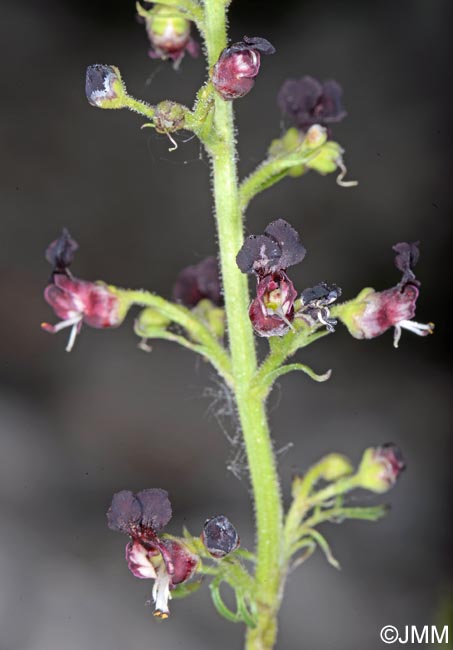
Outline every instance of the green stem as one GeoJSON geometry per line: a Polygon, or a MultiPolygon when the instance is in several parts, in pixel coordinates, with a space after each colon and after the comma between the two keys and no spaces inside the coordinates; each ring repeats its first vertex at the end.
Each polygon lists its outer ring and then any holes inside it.
{"type": "MultiPolygon", "coordinates": [[[[123,290],[121,294],[129,300],[130,304],[134,304],[153,308],[161,314],[187,331],[195,340],[200,342],[201,346],[191,346],[190,342],[184,343],[185,346],[206,356],[219,373],[225,380],[230,387],[232,387],[233,381],[231,373],[231,364],[230,359],[226,351],[213,334],[186,308],[170,302],[159,296],[143,290],[123,290]]],[[[169,332],[169,335],[160,337],[175,340],[178,339],[169,332]]]]}
{"type": "MultiPolygon", "coordinates": [[[[247,631],[247,650],[261,650],[270,649],[274,646],[276,635],[276,616],[279,608],[283,560],[281,549],[282,521],[282,506],[277,471],[263,399],[253,393],[253,379],[257,366],[254,336],[248,316],[249,299],[247,277],[239,271],[235,259],[243,241],[242,214],[239,205],[233,113],[232,103],[215,96],[214,126],[217,140],[209,148],[212,161],[215,206],[219,243],[221,268],[236,402],[244,439],[255,506],[257,535],[257,560],[255,578],[255,593],[258,607],[256,627],[247,631]]],[[[224,4],[216,0],[205,0],[205,32],[209,66],[213,66],[226,43],[226,17],[224,4]]]]}

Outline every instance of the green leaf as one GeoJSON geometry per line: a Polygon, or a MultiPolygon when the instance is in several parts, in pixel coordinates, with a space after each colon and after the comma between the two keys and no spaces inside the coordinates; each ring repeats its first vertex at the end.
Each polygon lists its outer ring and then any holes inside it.
{"type": "Polygon", "coordinates": [[[218,580],[213,580],[210,585],[211,596],[215,607],[219,614],[223,617],[232,622],[237,623],[243,621],[241,616],[237,611],[236,613],[231,611],[224,602],[220,594],[220,586],[221,582],[218,580]]]}

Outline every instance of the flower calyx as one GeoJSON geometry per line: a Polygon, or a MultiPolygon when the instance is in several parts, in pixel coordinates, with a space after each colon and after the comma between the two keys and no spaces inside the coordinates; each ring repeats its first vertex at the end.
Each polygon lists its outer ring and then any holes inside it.
{"type": "Polygon", "coordinates": [[[387,443],[375,448],[368,448],[364,453],[357,472],[358,480],[358,486],[376,493],[382,493],[386,492],[394,486],[402,471],[407,467],[401,451],[394,443],[387,443]]]}

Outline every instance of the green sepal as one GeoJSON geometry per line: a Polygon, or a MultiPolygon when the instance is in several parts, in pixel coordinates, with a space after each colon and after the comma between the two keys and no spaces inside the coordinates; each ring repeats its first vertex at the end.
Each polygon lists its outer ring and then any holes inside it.
{"type": "Polygon", "coordinates": [[[202,299],[192,311],[196,315],[198,319],[205,323],[215,336],[220,339],[225,335],[225,313],[223,309],[218,307],[208,299],[202,299]]]}
{"type": "Polygon", "coordinates": [[[172,589],[171,594],[172,598],[177,599],[181,599],[191,595],[197,591],[201,587],[203,580],[196,581],[187,583],[182,583],[178,585],[172,589]]]}

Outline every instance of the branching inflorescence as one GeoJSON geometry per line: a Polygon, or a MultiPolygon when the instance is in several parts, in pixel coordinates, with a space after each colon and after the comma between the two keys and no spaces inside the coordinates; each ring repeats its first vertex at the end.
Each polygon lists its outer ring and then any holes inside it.
{"type": "Polygon", "coordinates": [[[151,487],[136,494],[126,490],[115,494],[107,516],[109,527],[130,536],[125,552],[128,566],[135,577],[154,580],[153,595],[156,616],[167,619],[169,598],[188,595],[201,585],[200,577],[208,577],[214,606],[224,618],[247,625],[247,649],[271,649],[276,642],[277,618],[286,577],[319,547],[333,566],[339,566],[326,539],[317,528],[320,523],[357,519],[374,521],[385,515],[385,506],[349,506],[346,495],[358,487],[381,495],[394,485],[405,464],[396,445],[386,444],[367,449],[356,469],[345,456],[332,452],[293,480],[291,504],[285,515],[265,408],[267,397],[278,376],[300,370],[316,381],[326,381],[331,371],[319,375],[301,361],[287,363],[299,350],[333,332],[339,319],[356,339],[372,339],[393,327],[395,348],[404,328],[423,336],[433,331],[433,325],[413,321],[420,286],[413,269],[419,257],[418,244],[399,243],[394,246],[396,266],[403,276],[398,284],[386,290],[363,289],[356,298],[340,304],[341,288],[324,281],[297,292],[287,270],[302,262],[307,252],[296,229],[281,217],[271,222],[258,234],[243,238],[244,211],[255,196],[285,178],[298,178],[312,170],[322,175],[336,173],[339,185],[350,186],[356,182],[346,182],[342,147],[332,139],[331,125],[345,117],[341,88],[335,80],[320,82],[308,76],[283,82],[277,101],[284,115],[293,125],[270,145],[266,159],[242,183],[237,180],[232,101],[250,93],[260,70],[261,54],[275,54],[275,48],[265,37],[247,37],[229,46],[226,39],[226,3],[221,0],[157,0],[149,8],[136,4],[150,41],[150,57],[170,60],[177,69],[186,53],[197,57],[200,49],[192,34],[195,25],[205,43],[210,75],[197,94],[192,109],[168,99],[153,106],[128,94],[118,68],[112,65],[91,65],[86,73],[86,93],[90,105],[111,109],[129,108],[145,118],[148,126],[169,137],[175,148],[174,134],[183,130],[195,133],[212,159],[215,211],[220,253],[182,270],[176,279],[171,301],[150,291],[126,289],[76,278],[70,270],[78,245],[66,229],[47,249],[46,258],[53,268],[44,296],[60,321],[54,325],[43,323],[42,328],[52,334],[69,327],[68,352],[72,349],[83,324],[97,328],[120,327],[132,306],[141,307],[133,325],[142,349],[149,350],[148,339],[168,339],[196,352],[212,364],[235,401],[247,461],[256,513],[256,551],[240,549],[238,532],[224,514],[208,518],[199,537],[185,530],[182,538],[161,532],[171,518],[171,507],[166,490],[151,487]],[[269,353],[259,364],[256,355],[254,333],[269,340],[269,353]],[[235,608],[226,605],[220,591],[226,583],[235,593],[235,608]],[[247,273],[256,277],[256,292],[251,302],[248,294],[247,273]]]}

